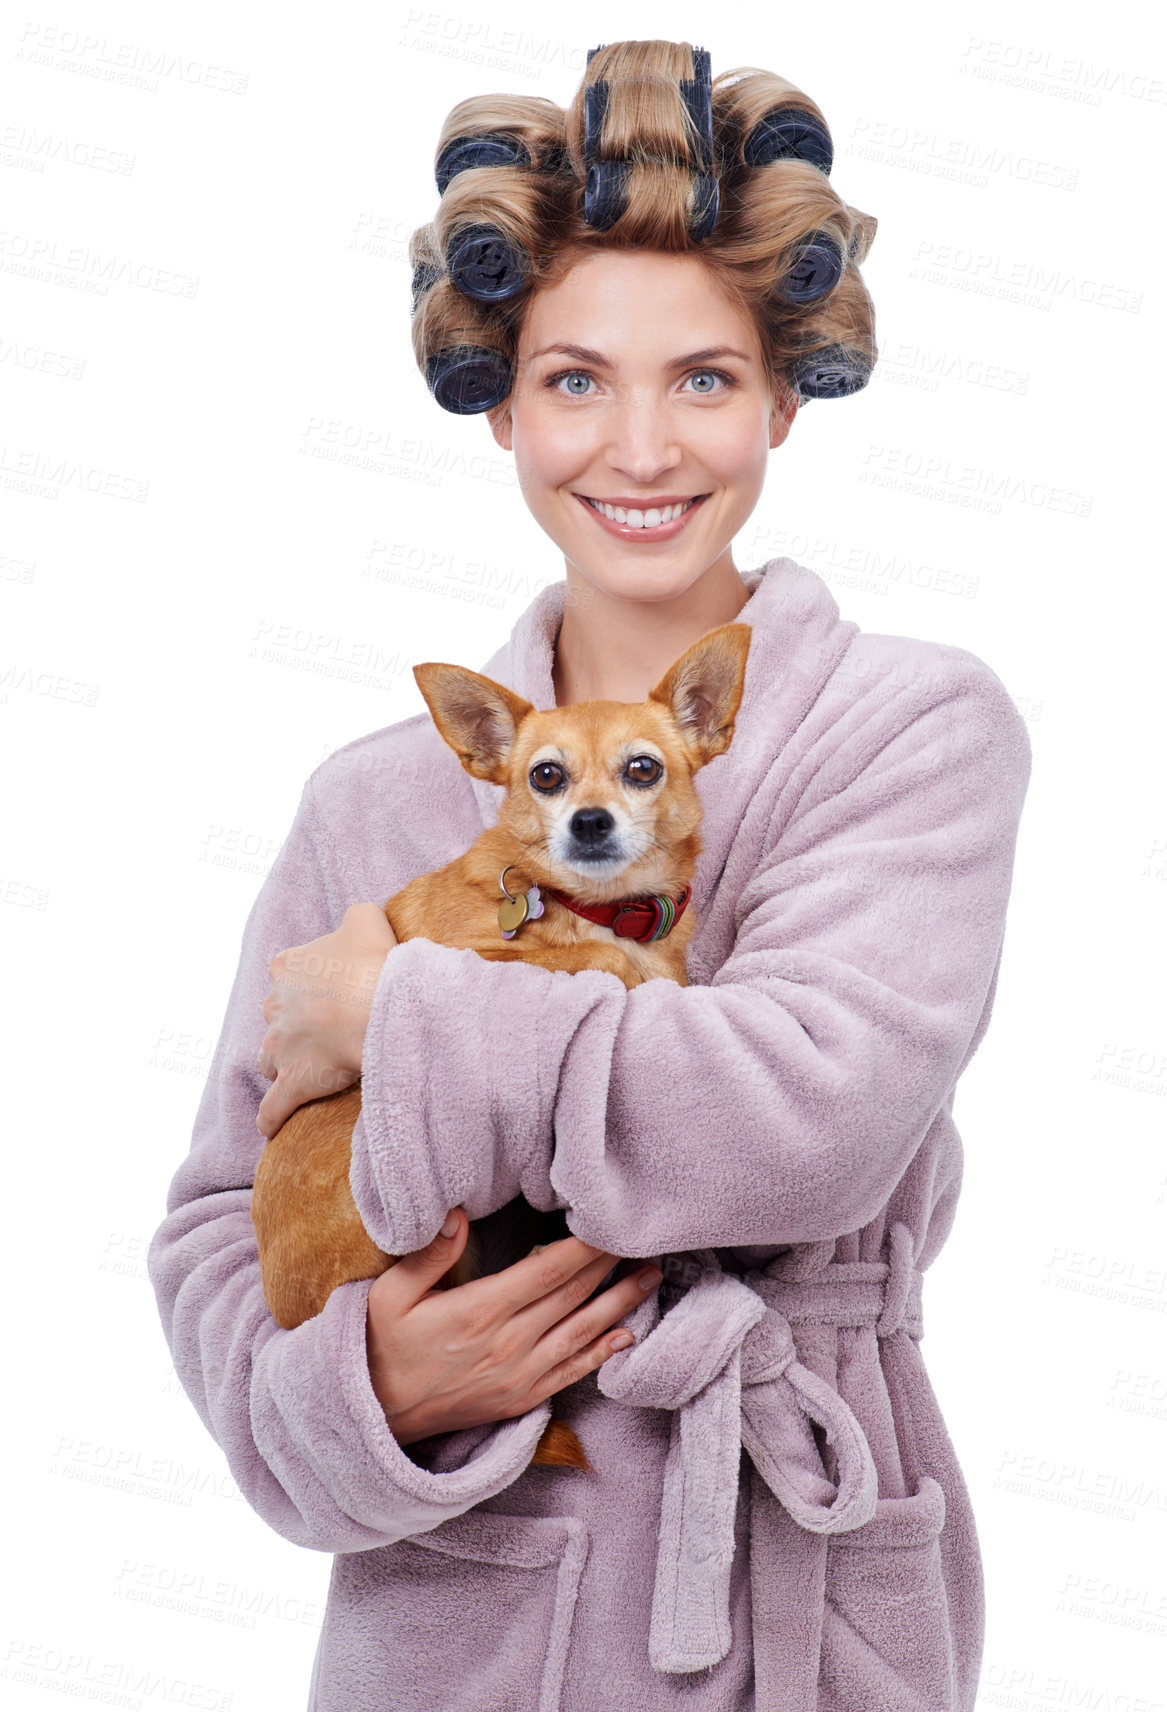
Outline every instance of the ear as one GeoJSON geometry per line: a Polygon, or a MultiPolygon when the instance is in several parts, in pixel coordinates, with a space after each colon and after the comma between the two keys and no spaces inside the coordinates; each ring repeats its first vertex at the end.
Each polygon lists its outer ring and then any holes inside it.
{"type": "Polygon", "coordinates": [[[513,450],[513,431],[510,407],[510,394],[502,402],[485,413],[487,417],[493,436],[500,448],[509,451],[513,450]]]}
{"type": "Polygon", "coordinates": [[[785,383],[781,388],[775,385],[769,427],[769,447],[774,450],[784,442],[789,432],[801,401],[797,390],[785,383]]]}
{"type": "Polygon", "coordinates": [[[523,719],[534,710],[533,705],[500,684],[480,674],[454,664],[431,662],[414,666],[413,674],[441,736],[458,755],[462,765],[472,776],[500,784],[507,784],[506,762],[523,719]]]}
{"type": "Polygon", "coordinates": [[[734,724],[743,691],[746,663],[752,635],[751,626],[734,622],[712,630],[681,656],[647,698],[666,705],[696,757],[697,768],[728,749],[733,736],[734,724]]]}

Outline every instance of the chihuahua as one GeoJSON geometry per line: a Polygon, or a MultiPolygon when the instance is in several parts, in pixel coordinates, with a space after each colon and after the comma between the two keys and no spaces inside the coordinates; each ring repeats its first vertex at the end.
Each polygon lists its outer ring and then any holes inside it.
{"type": "MultiPolygon", "coordinates": [[[[526,961],[553,970],[599,969],[617,975],[629,989],[656,977],[687,984],[685,952],[697,923],[689,901],[700,841],[695,772],[730,746],[743,690],[750,626],[731,622],[707,633],[675,662],[642,704],[592,700],[544,711],[480,673],[436,661],[414,667],[415,678],[441,735],[470,775],[507,787],[497,820],[457,860],[412,880],[383,906],[398,942],[421,937],[495,961],[526,961]]],[[[338,1284],[379,1276],[397,1260],[372,1242],[353,1200],[349,1182],[352,1134],[362,1106],[359,1082],[297,1108],[265,1147],[255,1172],[252,1205],[265,1299],[276,1322],[290,1329],[320,1312],[338,1284]]],[[[465,1249],[440,1282],[446,1288],[469,1282],[569,1233],[562,1211],[541,1215],[521,1197],[472,1225],[465,1249]]],[[[552,1419],[544,1430],[532,1460],[535,1464],[591,1468],[581,1445],[567,1423],[552,1419]]]]}

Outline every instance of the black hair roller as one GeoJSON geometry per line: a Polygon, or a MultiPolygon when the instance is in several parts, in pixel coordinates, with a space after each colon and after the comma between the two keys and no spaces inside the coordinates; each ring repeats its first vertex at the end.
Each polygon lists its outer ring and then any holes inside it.
{"type": "Polygon", "coordinates": [[[622,215],[627,207],[628,163],[621,160],[596,161],[588,166],[584,199],[584,218],[587,225],[601,231],[610,229],[622,215]]]}
{"type": "MultiPolygon", "coordinates": [[[[601,231],[610,229],[625,211],[628,197],[629,162],[621,159],[601,160],[597,157],[610,85],[605,79],[584,86],[584,160],[587,167],[584,200],[584,220],[588,226],[601,231]]],[[[588,59],[598,50],[589,50],[588,59]]]]}
{"type": "Polygon", "coordinates": [[[474,224],[456,228],[449,238],[446,249],[446,265],[453,284],[465,296],[480,302],[499,302],[511,298],[524,288],[529,277],[530,263],[525,251],[498,228],[489,224],[474,224]]]}
{"type": "Polygon", "coordinates": [[[743,153],[744,164],[751,168],[765,166],[784,159],[800,159],[817,167],[829,177],[833,161],[833,144],[825,126],[804,108],[788,106],[770,109],[752,128],[745,142],[743,153]]]}
{"type": "Polygon", "coordinates": [[[708,50],[696,47],[693,51],[694,78],[680,80],[680,90],[700,140],[700,166],[708,173],[713,167],[712,128],[712,92],[711,57],[708,50]]]}
{"type": "Polygon", "coordinates": [[[803,400],[849,396],[862,389],[870,378],[873,364],[863,352],[836,343],[796,357],[787,368],[788,378],[803,400]]]}
{"type": "MultiPolygon", "coordinates": [[[[484,222],[456,229],[447,242],[446,267],[457,290],[474,301],[499,302],[514,296],[526,285],[530,266],[527,254],[498,228],[484,222]]],[[[530,166],[530,153],[521,140],[501,131],[455,137],[441,150],[434,173],[438,190],[443,196],[451,181],[462,171],[485,167],[530,166]]]]}
{"type": "Polygon", "coordinates": [[[697,242],[712,235],[718,217],[720,197],[719,183],[712,171],[714,162],[713,145],[711,57],[708,49],[694,47],[692,51],[694,74],[693,79],[679,79],[681,93],[699,138],[699,163],[701,170],[695,173],[688,226],[690,236],[697,242]]]}
{"type": "Polygon", "coordinates": [[[441,407],[454,414],[465,415],[479,413],[493,408],[507,397],[513,386],[513,366],[502,353],[485,347],[456,346],[437,351],[426,363],[425,376],[428,387],[441,407]]]}
{"type": "Polygon", "coordinates": [[[843,273],[844,257],[837,241],[828,231],[815,230],[801,241],[791,265],[775,287],[775,295],[790,306],[808,304],[822,299],[835,289],[843,273]]]}
{"type": "Polygon", "coordinates": [[[443,195],[451,180],[462,171],[482,167],[515,166],[530,166],[530,156],[528,150],[520,140],[506,133],[494,132],[457,137],[447,143],[440,153],[435,168],[435,179],[439,195],[443,195]]]}
{"type": "MultiPolygon", "coordinates": [[[[618,159],[602,160],[597,157],[609,93],[609,81],[600,79],[584,86],[584,160],[587,167],[584,202],[584,223],[596,230],[609,230],[627,209],[630,162],[618,159]]],[[[698,170],[694,170],[688,225],[689,234],[696,241],[711,235],[719,213],[720,186],[711,169],[713,165],[711,58],[707,49],[693,49],[694,77],[678,80],[680,91],[698,134],[699,143],[698,170]]],[[[587,63],[600,48],[588,50],[587,63]]]]}

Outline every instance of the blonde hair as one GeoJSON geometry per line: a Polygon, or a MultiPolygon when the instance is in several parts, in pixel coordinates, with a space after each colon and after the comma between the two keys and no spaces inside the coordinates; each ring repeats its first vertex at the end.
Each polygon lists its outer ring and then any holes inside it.
{"type": "Polygon", "coordinates": [[[442,199],[435,220],[412,233],[409,254],[413,269],[412,338],[416,359],[439,403],[462,414],[489,408],[510,394],[520,330],[533,293],[563,277],[574,261],[591,249],[644,249],[697,255],[729,299],[755,323],[773,384],[805,398],[843,395],[864,385],[877,358],[873,305],[859,272],[875,235],[877,220],[845,203],[828,180],[833,151],[825,118],[812,100],[783,77],[747,66],[709,77],[709,55],[687,43],[651,40],[611,43],[590,52],[583,80],[566,111],[545,98],[504,95],[473,97],[454,106],[442,128],[434,161],[442,199]],[[470,385],[442,381],[459,364],[470,385]],[[799,265],[805,271],[818,277],[799,295],[799,265]],[[808,244],[820,245],[808,264],[808,244]]]}

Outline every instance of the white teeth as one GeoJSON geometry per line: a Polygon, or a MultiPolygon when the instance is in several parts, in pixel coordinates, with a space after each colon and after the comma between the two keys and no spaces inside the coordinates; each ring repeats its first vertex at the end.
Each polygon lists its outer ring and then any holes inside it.
{"type": "Polygon", "coordinates": [[[589,498],[588,503],[601,512],[610,520],[632,527],[654,528],[672,521],[693,504],[693,500],[671,504],[662,508],[628,509],[589,498]]]}

